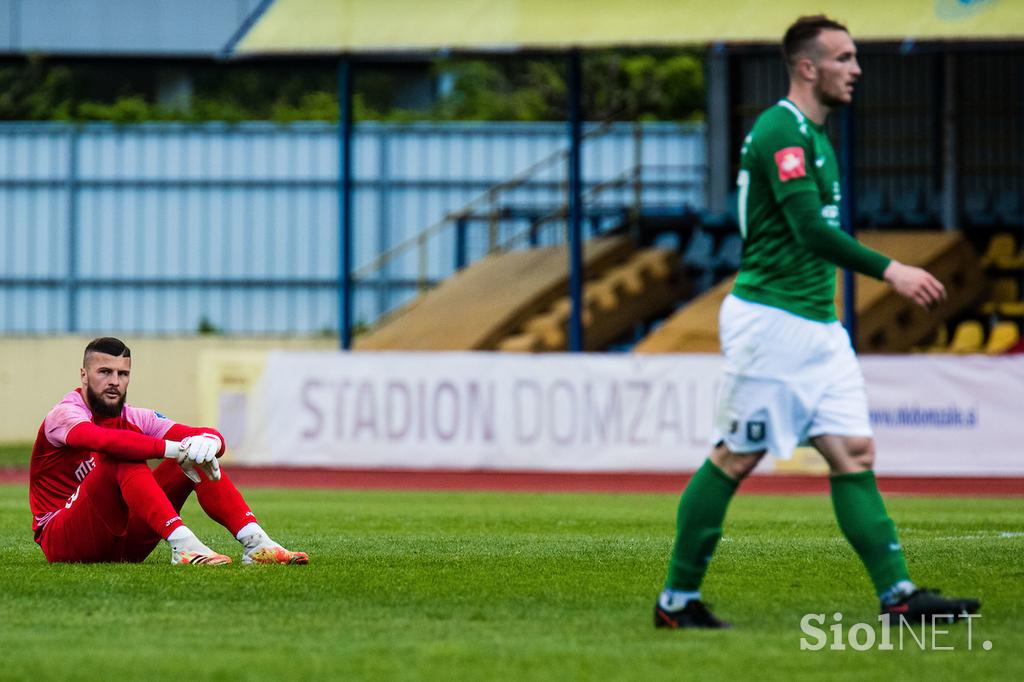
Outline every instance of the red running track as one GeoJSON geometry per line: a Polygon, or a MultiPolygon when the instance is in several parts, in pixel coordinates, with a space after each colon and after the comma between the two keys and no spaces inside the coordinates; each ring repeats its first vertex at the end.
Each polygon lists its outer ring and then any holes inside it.
{"type": "MultiPolygon", "coordinates": [[[[476,490],[536,492],[680,493],[691,473],[574,473],[419,470],[368,470],[266,467],[234,467],[229,470],[232,478],[242,487],[320,488],[359,490],[414,490],[457,491],[476,490]]],[[[882,476],[878,478],[880,491],[887,494],[943,496],[1024,496],[1024,477],[906,477],[882,476]]],[[[807,495],[829,493],[828,480],[826,476],[765,474],[750,476],[741,486],[740,493],[779,495],[807,495]]],[[[0,483],[27,483],[27,470],[0,470],[0,483]]]]}

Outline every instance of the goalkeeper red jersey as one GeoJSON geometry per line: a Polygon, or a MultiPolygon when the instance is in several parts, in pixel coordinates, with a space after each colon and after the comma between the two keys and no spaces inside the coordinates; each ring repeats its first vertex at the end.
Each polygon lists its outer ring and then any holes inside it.
{"type": "Polygon", "coordinates": [[[93,415],[79,388],[70,392],[48,413],[39,430],[33,447],[30,468],[29,502],[33,517],[33,531],[37,536],[45,524],[62,510],[95,465],[97,453],[104,453],[121,459],[142,460],[164,456],[164,437],[179,440],[197,430],[179,425],[154,411],[125,405],[119,418],[98,418],[93,415]]]}

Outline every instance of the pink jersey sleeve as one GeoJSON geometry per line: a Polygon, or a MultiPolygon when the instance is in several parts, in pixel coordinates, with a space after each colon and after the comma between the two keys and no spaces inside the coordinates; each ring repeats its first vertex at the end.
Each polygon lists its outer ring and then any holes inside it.
{"type": "Polygon", "coordinates": [[[66,440],[67,434],[73,427],[82,422],[91,422],[92,415],[80,393],[76,391],[71,391],[48,413],[44,421],[44,430],[47,440],[55,447],[63,447],[67,445],[66,440]]]}
{"type": "Polygon", "coordinates": [[[128,421],[138,427],[143,434],[149,436],[156,438],[163,438],[167,431],[176,423],[163,415],[153,410],[125,405],[125,416],[128,421]]]}

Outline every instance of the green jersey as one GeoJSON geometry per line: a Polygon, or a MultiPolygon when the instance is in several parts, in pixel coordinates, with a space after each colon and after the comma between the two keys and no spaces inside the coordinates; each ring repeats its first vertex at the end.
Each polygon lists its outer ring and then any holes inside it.
{"type": "Polygon", "coordinates": [[[840,230],[840,181],[836,155],[823,127],[804,116],[791,101],[783,99],[760,115],[742,147],[738,180],[739,224],[744,243],[741,266],[732,293],[743,299],[783,309],[805,318],[820,321],[835,321],[835,265],[814,253],[795,236],[782,209],[783,200],[797,193],[814,192],[820,200],[822,220],[830,228],[840,230]]]}

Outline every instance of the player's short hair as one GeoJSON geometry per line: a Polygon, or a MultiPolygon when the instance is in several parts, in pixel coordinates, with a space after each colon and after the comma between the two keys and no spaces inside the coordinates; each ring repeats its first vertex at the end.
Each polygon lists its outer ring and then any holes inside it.
{"type": "Polygon", "coordinates": [[[837,30],[849,33],[848,29],[842,24],[823,15],[801,16],[788,28],[783,38],[782,49],[783,58],[787,68],[791,70],[795,64],[799,55],[803,54],[809,45],[814,42],[823,30],[837,30]]]}
{"type": "Polygon", "coordinates": [[[116,357],[131,357],[131,352],[124,342],[119,339],[112,337],[100,337],[94,339],[86,346],[83,357],[83,367],[86,365],[88,356],[92,353],[101,353],[116,357]]]}

